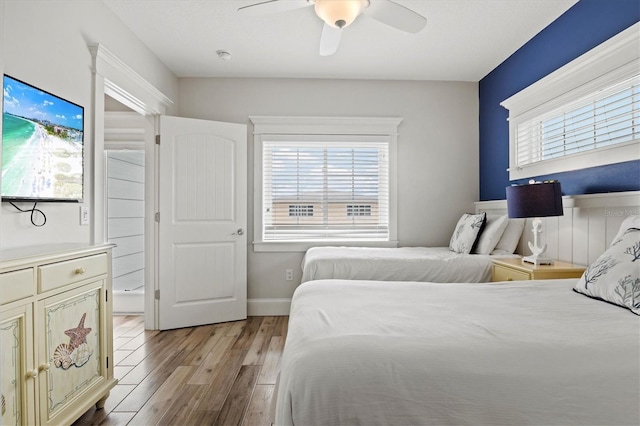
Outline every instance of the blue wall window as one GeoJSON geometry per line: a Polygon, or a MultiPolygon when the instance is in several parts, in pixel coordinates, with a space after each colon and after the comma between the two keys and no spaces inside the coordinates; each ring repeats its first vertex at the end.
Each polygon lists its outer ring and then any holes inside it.
{"type": "MultiPolygon", "coordinates": [[[[529,180],[509,179],[509,135],[508,110],[502,107],[500,103],[614,36],[640,21],[640,7],[637,0],[581,0],[538,34],[479,82],[480,190],[480,200],[505,199],[505,187],[513,183],[521,183],[529,180]]],[[[563,191],[566,195],[636,190],[640,190],[640,161],[634,160],[620,163],[536,176],[536,180],[556,179],[562,182],[563,191]]]]}

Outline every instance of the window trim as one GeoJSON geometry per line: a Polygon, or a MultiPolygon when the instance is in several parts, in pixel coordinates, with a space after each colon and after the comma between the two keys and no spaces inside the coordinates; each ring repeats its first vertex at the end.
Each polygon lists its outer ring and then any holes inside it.
{"type": "Polygon", "coordinates": [[[520,166],[516,162],[516,133],[518,125],[595,92],[600,89],[632,77],[637,74],[640,67],[640,57],[637,46],[640,41],[640,22],[630,27],[562,67],[505,100],[500,105],[509,110],[509,180],[515,180],[592,167],[640,159],[639,139],[629,143],[604,147],[568,156],[544,160],[520,166]]]}
{"type": "Polygon", "coordinates": [[[397,247],[397,142],[398,128],[403,118],[388,117],[301,117],[281,116],[277,117],[261,116],[249,116],[250,121],[253,125],[254,143],[254,206],[253,247],[256,252],[266,251],[277,252],[302,252],[313,246],[341,245],[350,246],[397,247]],[[272,139],[273,135],[301,135],[312,137],[327,135],[378,136],[388,137],[389,148],[389,241],[355,241],[349,240],[313,241],[262,241],[263,211],[262,201],[263,191],[262,183],[263,169],[263,141],[272,139]]]}

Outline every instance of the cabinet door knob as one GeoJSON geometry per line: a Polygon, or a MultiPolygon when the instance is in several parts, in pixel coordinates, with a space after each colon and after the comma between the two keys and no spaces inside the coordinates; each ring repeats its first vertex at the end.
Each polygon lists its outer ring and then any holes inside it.
{"type": "Polygon", "coordinates": [[[38,375],[38,370],[34,369],[35,370],[30,370],[26,372],[26,377],[29,378],[36,378],[38,375]]]}
{"type": "Polygon", "coordinates": [[[509,276],[507,277],[507,281],[513,281],[513,278],[509,276]]]}
{"type": "Polygon", "coordinates": [[[50,363],[43,363],[39,365],[39,371],[48,371],[50,368],[50,363]]]}
{"type": "Polygon", "coordinates": [[[81,275],[85,273],[86,271],[87,270],[83,267],[78,267],[80,268],[76,268],[74,272],[75,272],[76,275],[81,275]]]}

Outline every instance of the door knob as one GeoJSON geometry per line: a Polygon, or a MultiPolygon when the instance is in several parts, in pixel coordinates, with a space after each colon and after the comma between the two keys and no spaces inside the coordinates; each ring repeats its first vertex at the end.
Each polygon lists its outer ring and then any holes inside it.
{"type": "Polygon", "coordinates": [[[243,228],[239,228],[237,231],[232,234],[233,235],[240,235],[240,236],[244,234],[244,230],[243,228]]]}

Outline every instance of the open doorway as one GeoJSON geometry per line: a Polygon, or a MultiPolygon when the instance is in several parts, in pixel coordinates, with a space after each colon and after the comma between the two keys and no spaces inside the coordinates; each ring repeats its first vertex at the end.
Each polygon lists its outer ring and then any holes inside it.
{"type": "Polygon", "coordinates": [[[155,215],[151,213],[156,211],[156,153],[155,137],[159,115],[165,114],[174,102],[101,44],[90,44],[88,47],[93,59],[94,87],[94,131],[93,216],[92,243],[102,243],[107,241],[106,168],[104,136],[105,113],[117,112],[128,113],[132,117],[136,117],[144,122],[143,129],[144,170],[145,178],[144,209],[146,213],[144,220],[144,317],[146,329],[158,329],[157,305],[156,258],[156,248],[157,244],[155,215]],[[112,99],[125,106],[125,112],[118,106],[114,112],[112,99]],[[105,108],[105,101],[112,105],[105,108]]]}
{"type": "Polygon", "coordinates": [[[145,118],[109,96],[105,94],[104,136],[105,160],[105,182],[106,228],[105,233],[107,242],[114,244],[112,269],[113,283],[113,311],[117,314],[144,314],[145,262],[144,248],[145,180],[145,160],[144,156],[145,132],[145,118]]]}

